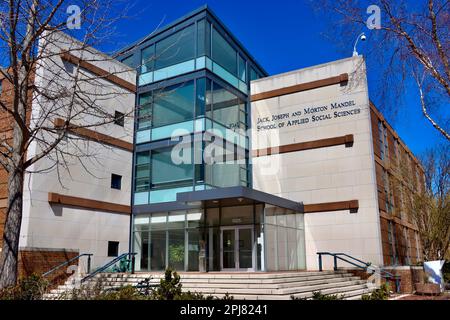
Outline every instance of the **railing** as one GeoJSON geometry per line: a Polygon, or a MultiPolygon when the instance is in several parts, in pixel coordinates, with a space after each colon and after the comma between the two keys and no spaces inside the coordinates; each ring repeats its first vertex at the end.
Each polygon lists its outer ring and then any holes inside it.
{"type": "Polygon", "coordinates": [[[84,253],[72,258],[65,262],[60,264],[48,271],[43,274],[42,273],[42,277],[45,277],[64,266],[68,265],[69,264],[73,261],[78,259],[84,256],[88,256],[87,267],[87,272],[85,273],[90,273],[91,261],[91,257],[93,254],[88,253],[84,253]]]}
{"type": "Polygon", "coordinates": [[[371,263],[362,261],[362,260],[356,258],[344,253],[317,252],[319,261],[319,271],[323,271],[322,256],[326,255],[333,256],[334,264],[334,270],[337,271],[338,269],[338,260],[341,260],[345,262],[358,268],[362,269],[366,272],[370,270],[374,273],[378,273],[382,277],[388,280],[390,279],[395,280],[396,292],[399,292],[400,288],[400,282],[401,278],[400,277],[381,269],[373,267],[371,263]]]}
{"type": "Polygon", "coordinates": [[[134,256],[138,253],[123,253],[109,262],[104,265],[88,275],[82,279],[81,278],[81,283],[82,283],[92,278],[96,275],[106,270],[110,267],[114,265],[118,262],[122,261],[126,263],[127,263],[126,269],[127,271],[131,265],[131,272],[134,273],[134,256]],[[125,258],[130,257],[129,260],[125,258]]]}

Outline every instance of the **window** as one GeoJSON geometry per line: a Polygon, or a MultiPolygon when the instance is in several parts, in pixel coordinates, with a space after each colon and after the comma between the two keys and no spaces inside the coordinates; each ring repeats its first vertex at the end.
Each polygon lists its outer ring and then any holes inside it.
{"type": "Polygon", "coordinates": [[[159,69],[183,62],[195,58],[195,25],[191,25],[160,41],[156,43],[155,54],[155,70],[159,69]]]}
{"type": "Polygon", "coordinates": [[[212,119],[222,124],[231,129],[246,129],[246,116],[245,103],[234,94],[225,88],[218,84],[214,82],[213,85],[212,98],[213,108],[212,115],[212,119]]]}
{"type": "Polygon", "coordinates": [[[147,129],[151,127],[151,112],[152,94],[150,93],[146,93],[139,96],[139,105],[137,111],[137,130],[142,130],[147,129]]]}
{"type": "Polygon", "coordinates": [[[211,54],[211,25],[208,21],[204,20],[202,20],[197,23],[198,32],[197,30],[197,49],[197,56],[210,56],[211,54]]]}
{"type": "Polygon", "coordinates": [[[121,188],[121,186],[122,176],[115,174],[111,174],[111,188],[114,189],[120,190],[121,188]]]}
{"type": "Polygon", "coordinates": [[[212,59],[221,66],[228,71],[234,75],[237,75],[237,52],[225,39],[216,29],[213,29],[212,48],[212,59]]]}
{"type": "MultiPolygon", "coordinates": [[[[172,160],[172,147],[168,148],[165,148],[152,151],[151,172],[152,170],[152,187],[173,186],[177,186],[189,184],[192,184],[193,176],[193,165],[190,163],[187,164],[183,163],[179,164],[175,164],[172,160]]],[[[184,149],[188,150],[189,148],[184,149]]]]}
{"type": "Polygon", "coordinates": [[[150,152],[141,152],[136,154],[136,158],[135,177],[135,192],[145,192],[150,190],[150,152]]]}
{"type": "Polygon", "coordinates": [[[378,126],[379,140],[380,152],[380,156],[381,160],[384,160],[385,156],[384,151],[384,140],[383,125],[381,121],[378,121],[378,126]]]}
{"type": "Polygon", "coordinates": [[[134,56],[132,55],[122,60],[121,62],[126,65],[134,69],[135,67],[136,69],[135,59],[134,61],[134,56]]]}
{"type": "Polygon", "coordinates": [[[394,226],[392,222],[393,221],[388,221],[388,234],[389,250],[389,254],[391,262],[391,265],[396,265],[398,261],[397,258],[396,251],[395,246],[396,248],[396,243],[394,231],[394,226]]]}
{"type": "Polygon", "coordinates": [[[246,62],[239,54],[239,63],[238,67],[239,67],[238,73],[239,73],[238,75],[240,79],[241,80],[245,82],[246,82],[246,62]]]}
{"type": "Polygon", "coordinates": [[[3,88],[3,79],[0,79],[0,96],[2,94],[3,88]]]}
{"type": "Polygon", "coordinates": [[[250,69],[250,81],[256,80],[259,79],[259,75],[258,74],[253,67],[251,68],[250,69]]]}
{"type": "Polygon", "coordinates": [[[141,73],[143,74],[149,72],[153,70],[154,59],[155,55],[154,50],[154,45],[151,45],[141,51],[141,73]]]}
{"type": "Polygon", "coordinates": [[[108,241],[108,257],[116,257],[118,256],[119,246],[119,242],[117,241],[108,241]]]}
{"type": "Polygon", "coordinates": [[[158,92],[153,93],[154,102],[153,100],[152,127],[158,127],[181,122],[193,119],[195,105],[194,88],[194,81],[189,81],[189,82],[174,86],[158,92]]]}
{"type": "Polygon", "coordinates": [[[118,125],[122,127],[124,127],[124,121],[125,115],[123,113],[116,111],[115,110],[114,119],[114,124],[118,125]]]}

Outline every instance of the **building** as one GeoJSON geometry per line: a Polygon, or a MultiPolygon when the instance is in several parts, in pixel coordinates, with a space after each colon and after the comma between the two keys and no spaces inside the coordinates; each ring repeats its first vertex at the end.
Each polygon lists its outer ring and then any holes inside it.
{"type": "MultiPolygon", "coordinates": [[[[127,116],[133,109],[135,93],[135,72],[125,65],[91,48],[85,49],[85,45],[60,32],[43,37],[40,43],[44,57],[36,67],[34,81],[35,87],[57,93],[76,85],[83,90],[78,93],[89,105],[96,105],[104,111],[103,115],[119,116],[113,121],[107,121],[102,125],[92,110],[86,110],[82,101],[75,101],[71,114],[67,110],[64,98],[58,100],[62,107],[56,108],[49,100],[33,98],[27,118],[29,129],[44,125],[55,130],[41,130],[29,147],[27,154],[28,159],[40,153],[47,145],[39,141],[54,141],[60,129],[68,123],[67,135],[72,139],[63,139],[58,152],[52,152],[30,167],[25,176],[23,195],[23,216],[19,246],[19,271],[21,275],[46,272],[57,265],[82,253],[93,253],[91,267],[98,267],[110,260],[120,252],[127,251],[129,242],[130,206],[133,139],[133,115],[127,116]]],[[[2,236],[7,204],[7,176],[2,167],[0,171],[0,207],[2,212],[0,232],[2,236]]],[[[11,141],[12,127],[6,112],[0,111],[1,137],[7,141],[11,141]]],[[[12,100],[12,86],[5,78],[2,82],[1,100],[9,106],[12,100]]],[[[87,260],[84,256],[80,261],[85,271],[87,260]]]]}
{"type": "MultiPolygon", "coordinates": [[[[404,214],[392,215],[396,190],[384,188],[393,177],[387,163],[395,144],[410,160],[421,176],[420,167],[415,159],[369,100],[364,61],[360,56],[269,77],[207,6],[193,12],[121,51],[120,61],[136,68],[138,73],[135,137],[132,244],[137,256],[135,270],[144,271],[161,270],[169,266],[178,270],[195,271],[222,271],[231,270],[264,271],[318,269],[317,251],[343,252],[380,266],[414,263],[421,259],[416,230],[404,214]],[[211,161],[207,149],[215,146],[216,157],[211,161]],[[183,161],[176,161],[173,157],[184,152],[183,161]],[[378,132],[378,118],[383,129],[381,137],[378,132]]],[[[324,261],[324,268],[332,268],[332,257],[324,261]]],[[[414,188],[404,186],[403,191],[414,192],[414,188]]]]}
{"type": "MultiPolygon", "coordinates": [[[[207,6],[194,11],[120,51],[116,62],[109,57],[102,65],[90,56],[57,55],[47,66],[37,70],[36,82],[55,65],[62,70],[78,66],[87,73],[112,75],[119,70],[117,77],[108,76],[93,86],[92,92],[110,86],[124,94],[120,99],[107,99],[104,106],[124,114],[134,107],[134,115],[121,124],[111,123],[94,130],[72,130],[86,148],[100,150],[101,166],[89,168],[101,174],[99,178],[86,175],[81,165],[74,163],[70,173],[63,173],[66,186],[62,187],[55,172],[29,176],[29,189],[25,190],[24,220],[21,235],[21,251],[23,259],[49,267],[79,253],[94,253],[94,266],[99,266],[121,253],[136,252],[135,271],[160,271],[168,267],[181,271],[254,271],[315,270],[319,269],[317,252],[341,252],[386,268],[414,264],[422,259],[417,230],[405,214],[404,201],[423,186],[423,171],[419,163],[369,99],[364,58],[359,56],[272,76],[266,72],[207,6]],[[117,179],[121,180],[120,191],[115,188],[117,179]],[[55,257],[44,265],[43,259],[55,257]]],[[[0,207],[5,205],[6,175],[0,171],[0,207]]],[[[333,269],[333,258],[324,256],[323,268],[333,269]]],[[[2,100],[9,88],[7,82],[3,87],[2,100]]],[[[90,50],[96,56],[107,57],[99,52],[90,50]]]]}
{"type": "MultiPolygon", "coordinates": [[[[423,170],[418,162],[370,101],[364,59],[359,56],[252,81],[252,89],[253,187],[259,190],[295,201],[303,201],[305,210],[305,240],[307,269],[318,269],[317,252],[342,252],[380,266],[405,265],[415,264],[422,259],[417,229],[412,224],[402,206],[401,197],[409,197],[424,184],[423,170]],[[400,163],[407,164],[407,172],[401,172],[400,163]]],[[[333,261],[331,257],[323,262],[326,268],[333,268],[333,261]]],[[[277,242],[275,237],[270,241],[277,242]]]]}

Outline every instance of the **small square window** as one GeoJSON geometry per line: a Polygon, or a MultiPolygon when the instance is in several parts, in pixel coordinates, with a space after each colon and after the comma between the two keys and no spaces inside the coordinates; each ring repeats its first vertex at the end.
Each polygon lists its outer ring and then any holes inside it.
{"type": "Polygon", "coordinates": [[[118,256],[119,246],[119,242],[117,241],[108,241],[108,257],[116,257],[118,256]]]}
{"type": "Polygon", "coordinates": [[[111,177],[111,188],[114,189],[121,190],[121,184],[122,176],[116,174],[112,174],[111,177]]]}
{"type": "Polygon", "coordinates": [[[114,124],[118,125],[122,127],[124,127],[124,119],[125,115],[123,113],[116,111],[115,110],[114,120],[114,124]]]}

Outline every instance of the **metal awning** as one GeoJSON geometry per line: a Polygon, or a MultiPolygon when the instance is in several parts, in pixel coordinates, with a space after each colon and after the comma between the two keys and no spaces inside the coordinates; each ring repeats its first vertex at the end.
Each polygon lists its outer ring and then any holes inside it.
{"type": "Polygon", "coordinates": [[[194,206],[202,204],[203,208],[211,208],[223,206],[232,206],[256,204],[263,203],[268,204],[302,213],[304,212],[303,202],[297,202],[280,197],[267,193],[250,188],[241,186],[234,187],[218,188],[213,189],[198,191],[185,192],[177,194],[177,202],[186,204],[190,206],[194,206]]]}

